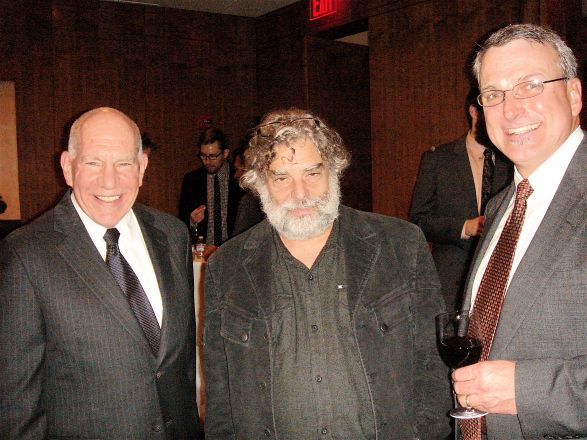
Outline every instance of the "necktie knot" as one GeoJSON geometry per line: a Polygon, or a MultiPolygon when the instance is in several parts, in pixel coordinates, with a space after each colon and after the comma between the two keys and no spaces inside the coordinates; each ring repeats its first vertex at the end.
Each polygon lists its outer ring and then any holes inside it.
{"type": "Polygon", "coordinates": [[[103,237],[103,238],[108,246],[110,246],[114,245],[114,246],[118,245],[118,242],[120,234],[117,228],[109,228],[111,229],[107,229],[103,237]]]}
{"type": "Polygon", "coordinates": [[[529,179],[523,179],[518,185],[516,191],[516,201],[520,200],[524,201],[528,199],[529,196],[533,193],[533,189],[530,184],[528,180],[529,179]]]}

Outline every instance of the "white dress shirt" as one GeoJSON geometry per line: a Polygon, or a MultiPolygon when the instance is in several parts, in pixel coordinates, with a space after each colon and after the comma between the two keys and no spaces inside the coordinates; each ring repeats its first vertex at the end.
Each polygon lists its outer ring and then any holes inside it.
{"type": "MultiPolygon", "coordinates": [[[[120,232],[119,243],[120,251],[131,267],[140,281],[142,287],[146,294],[155,314],[160,327],[162,323],[163,308],[161,295],[154,268],[149,255],[144,238],[141,231],[140,226],[136,217],[131,209],[119,222],[115,227],[120,232]]],[[[107,228],[94,222],[81,208],[77,202],[72,191],[71,198],[74,206],[99,253],[105,261],[107,252],[106,242],[103,238],[107,228]]]]}
{"type": "MultiPolygon", "coordinates": [[[[584,136],[583,132],[579,126],[557,150],[532,173],[528,178],[530,184],[534,191],[527,200],[527,208],[524,221],[517,244],[508,280],[508,286],[520,262],[529,246],[549,207],[571,160],[584,136]]],[[[473,306],[482,278],[495,247],[514,205],[515,197],[515,192],[493,236],[475,275],[472,291],[471,305],[473,306]]],[[[514,180],[516,187],[523,178],[516,168],[514,174],[514,180]]]]}

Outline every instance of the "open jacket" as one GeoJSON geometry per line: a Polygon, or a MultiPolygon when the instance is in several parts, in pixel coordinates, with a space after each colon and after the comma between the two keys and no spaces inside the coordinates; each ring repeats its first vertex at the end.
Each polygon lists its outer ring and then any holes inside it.
{"type": "MultiPolygon", "coordinates": [[[[446,414],[451,405],[447,370],[440,359],[435,344],[434,316],[443,311],[439,282],[422,232],[415,226],[404,221],[376,214],[361,212],[341,205],[339,238],[345,251],[349,308],[357,349],[363,362],[375,422],[376,438],[381,440],[400,439],[441,439],[450,431],[446,414]]],[[[222,246],[209,261],[206,278],[205,358],[207,386],[206,440],[279,438],[279,428],[273,425],[273,404],[279,397],[272,394],[271,361],[273,354],[271,323],[271,291],[273,234],[271,225],[265,220],[222,246]]]]}

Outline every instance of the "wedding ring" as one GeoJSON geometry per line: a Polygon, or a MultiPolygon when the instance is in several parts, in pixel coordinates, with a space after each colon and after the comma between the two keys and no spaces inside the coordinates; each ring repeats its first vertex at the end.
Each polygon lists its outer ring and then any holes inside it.
{"type": "Polygon", "coordinates": [[[467,395],[469,394],[465,395],[465,406],[469,408],[473,407],[472,406],[469,402],[469,395],[467,395]]]}

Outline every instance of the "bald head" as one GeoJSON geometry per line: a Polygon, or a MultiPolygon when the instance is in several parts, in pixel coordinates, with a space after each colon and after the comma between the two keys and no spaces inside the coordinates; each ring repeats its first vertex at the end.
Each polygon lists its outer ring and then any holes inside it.
{"type": "Polygon", "coordinates": [[[75,199],[83,211],[95,222],[107,228],[114,227],[131,209],[137,197],[148,161],[147,157],[142,152],[140,133],[135,123],[123,113],[111,108],[98,108],[84,114],[72,125],[69,142],[68,150],[62,153],[61,164],[66,182],[72,188],[75,199]]]}

